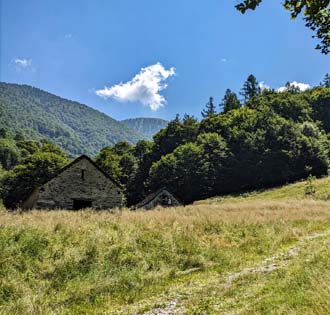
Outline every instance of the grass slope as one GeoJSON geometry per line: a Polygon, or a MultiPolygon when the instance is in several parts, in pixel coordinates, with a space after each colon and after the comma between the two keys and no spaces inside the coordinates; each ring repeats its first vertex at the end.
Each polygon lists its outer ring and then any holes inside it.
{"type": "Polygon", "coordinates": [[[94,155],[102,148],[123,140],[133,143],[146,137],[130,129],[124,125],[108,116],[83,104],[64,99],[36,88],[30,86],[4,83],[0,83],[0,125],[13,133],[21,132],[25,137],[38,140],[42,138],[47,138],[73,155],[84,154],[94,155]]]}
{"type": "Polygon", "coordinates": [[[303,198],[304,182],[243,197],[207,200],[190,206],[144,212],[132,212],[126,211],[114,213],[100,212],[36,211],[25,213],[0,212],[0,314],[191,314],[328,314],[330,287],[330,255],[328,250],[330,243],[330,204],[322,199],[330,185],[328,178],[315,181],[318,198],[303,198]]]}
{"type": "MultiPolygon", "coordinates": [[[[303,180],[292,184],[284,185],[281,187],[279,187],[262,191],[256,191],[235,196],[231,196],[219,197],[209,199],[195,202],[195,204],[210,204],[217,203],[225,201],[229,201],[236,202],[258,200],[277,200],[296,199],[300,199],[305,198],[305,189],[307,185],[307,181],[303,180]]],[[[324,178],[312,180],[312,184],[315,189],[315,193],[313,198],[317,200],[323,200],[325,201],[330,200],[330,177],[324,177],[324,178]]]]}

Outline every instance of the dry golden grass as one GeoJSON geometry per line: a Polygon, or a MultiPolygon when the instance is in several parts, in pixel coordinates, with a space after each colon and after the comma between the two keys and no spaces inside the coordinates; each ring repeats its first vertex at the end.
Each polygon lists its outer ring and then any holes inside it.
{"type": "Polygon", "coordinates": [[[61,210],[53,211],[37,210],[25,212],[10,212],[4,211],[0,212],[0,226],[22,226],[26,225],[41,228],[47,230],[51,230],[58,224],[78,230],[88,228],[103,223],[110,222],[120,224],[124,226],[131,226],[142,225],[151,229],[175,223],[186,226],[208,222],[230,224],[279,222],[303,220],[311,221],[330,220],[330,202],[326,201],[316,200],[306,198],[298,200],[294,199],[282,201],[256,200],[236,201],[224,201],[220,203],[204,204],[197,204],[184,207],[170,208],[163,208],[159,207],[152,211],[130,211],[126,209],[113,211],[114,212],[102,211],[98,212],[90,210],[86,210],[77,212],[61,210]]]}
{"type": "MultiPolygon", "coordinates": [[[[148,212],[142,211],[132,212],[127,210],[110,212],[97,212],[89,210],[78,212],[60,210],[56,211],[0,212],[0,314],[27,314],[31,315],[60,314],[115,314],[124,308],[128,314],[134,314],[137,305],[143,306],[151,301],[156,301],[158,295],[181,283],[185,287],[192,279],[207,278],[206,274],[223,275],[251,266],[293,245],[302,237],[330,229],[330,204],[326,201],[307,199],[268,200],[262,199],[233,200],[229,199],[217,203],[204,201],[191,206],[165,209],[159,208],[148,212]]],[[[196,302],[195,308],[199,309],[200,305],[196,302]]],[[[194,300],[199,301],[198,295],[194,300]]]]}

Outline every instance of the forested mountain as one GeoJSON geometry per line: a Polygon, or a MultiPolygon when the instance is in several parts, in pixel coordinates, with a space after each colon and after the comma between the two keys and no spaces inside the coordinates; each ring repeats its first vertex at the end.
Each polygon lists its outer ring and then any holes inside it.
{"type": "Polygon", "coordinates": [[[143,135],[130,129],[126,126],[106,115],[85,105],[62,98],[30,86],[4,83],[0,83],[0,126],[14,135],[24,135],[25,138],[38,140],[46,138],[70,153],[72,156],[83,153],[91,155],[95,155],[100,149],[106,146],[112,145],[119,141],[127,141],[133,144],[139,140],[145,138],[143,135]]]}
{"type": "MultiPolygon", "coordinates": [[[[210,197],[272,187],[314,176],[321,177],[329,174],[330,164],[330,87],[328,80],[320,86],[303,92],[288,83],[286,91],[261,90],[254,77],[250,76],[244,84],[243,94],[244,102],[240,102],[234,92],[227,90],[219,109],[215,108],[212,98],[203,111],[203,118],[200,122],[193,116],[186,115],[182,118],[178,115],[154,136],[152,141],[140,140],[134,145],[125,141],[120,141],[113,145],[104,146],[95,157],[95,163],[125,188],[127,205],[134,205],[151,192],[165,187],[185,203],[210,197]]],[[[54,109],[50,104],[48,110],[43,109],[43,94],[37,90],[32,100],[28,93],[24,98],[20,95],[19,102],[25,104],[24,113],[15,113],[22,121],[8,114],[16,115],[4,107],[7,117],[3,118],[0,130],[0,193],[5,205],[13,208],[30,192],[57,171],[66,161],[65,153],[52,144],[44,141],[34,142],[8,133],[11,120],[17,125],[24,126],[25,118],[33,127],[33,122],[44,122],[45,117],[56,117],[56,123],[69,118],[73,119],[71,126],[75,127],[74,109],[78,108],[76,117],[82,129],[84,122],[89,129],[89,121],[84,121],[85,106],[79,105],[68,111],[72,115],[61,119],[53,113],[54,109]],[[36,110],[40,110],[39,119],[33,120],[36,110]]],[[[14,93],[10,94],[12,103],[17,104],[14,93]]],[[[86,145],[90,145],[92,140],[86,138],[86,145]]],[[[65,135],[62,139],[71,139],[65,135]]],[[[44,127],[49,132],[49,125],[44,127]]],[[[13,108],[18,112],[18,106],[13,108]]],[[[308,193],[313,194],[312,188],[308,193]]]]}
{"type": "Polygon", "coordinates": [[[136,118],[132,119],[127,119],[120,122],[124,124],[128,127],[146,136],[147,139],[151,140],[153,136],[154,135],[159,131],[164,128],[168,125],[168,121],[162,119],[154,118],[136,118]]]}

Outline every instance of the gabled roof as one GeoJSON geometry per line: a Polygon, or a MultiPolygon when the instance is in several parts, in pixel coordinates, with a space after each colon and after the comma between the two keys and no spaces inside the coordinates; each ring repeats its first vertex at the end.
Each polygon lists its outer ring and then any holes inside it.
{"type": "Polygon", "coordinates": [[[166,192],[174,199],[178,201],[181,205],[181,202],[170,192],[165,188],[164,187],[150,194],[143,200],[134,207],[137,208],[141,208],[143,207],[154,200],[159,194],[165,191],[166,192]]]}
{"type": "Polygon", "coordinates": [[[115,180],[97,165],[92,159],[85,155],[82,155],[77,158],[64,167],[52,178],[48,181],[47,182],[51,181],[52,180],[57,177],[66,170],[78,162],[85,159],[86,160],[87,160],[99,171],[108,179],[114,183],[118,188],[122,190],[122,186],[115,180]]]}

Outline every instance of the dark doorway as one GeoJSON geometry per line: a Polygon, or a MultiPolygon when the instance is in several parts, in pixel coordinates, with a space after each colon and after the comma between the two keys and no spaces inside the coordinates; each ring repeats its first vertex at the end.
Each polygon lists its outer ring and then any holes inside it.
{"type": "Polygon", "coordinates": [[[92,201],[90,200],[82,200],[74,199],[73,202],[73,210],[78,210],[86,208],[91,208],[92,206],[92,201]]]}

